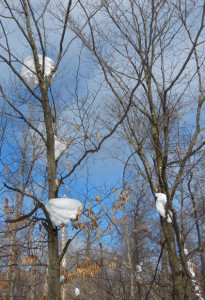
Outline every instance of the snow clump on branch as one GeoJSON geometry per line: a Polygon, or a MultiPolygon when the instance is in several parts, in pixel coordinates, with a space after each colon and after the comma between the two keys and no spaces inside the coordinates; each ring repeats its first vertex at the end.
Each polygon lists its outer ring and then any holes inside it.
{"type": "Polygon", "coordinates": [[[80,295],[80,291],[79,288],[75,288],[75,295],[78,296],[80,295]]]}
{"type": "MultiPolygon", "coordinates": [[[[156,203],[156,208],[159,214],[164,218],[166,218],[166,213],[165,208],[167,201],[167,196],[163,193],[157,193],[155,194],[157,198],[156,203]]],[[[172,214],[171,211],[168,211],[167,220],[168,223],[171,223],[172,221],[171,216],[172,218],[172,214]]]]}
{"type": "Polygon", "coordinates": [[[136,265],[136,279],[139,280],[141,279],[141,275],[142,271],[141,262],[139,266],[139,264],[136,265]]]}
{"type": "Polygon", "coordinates": [[[65,151],[68,147],[68,144],[63,142],[59,141],[55,135],[54,138],[55,140],[54,141],[55,145],[54,143],[55,151],[55,161],[58,160],[58,159],[65,151]]]}
{"type": "Polygon", "coordinates": [[[47,210],[54,227],[56,227],[62,225],[66,225],[71,221],[76,219],[78,215],[82,212],[83,208],[83,204],[79,201],[74,199],[68,198],[54,198],[49,200],[47,204],[45,206],[47,210]]]}
{"type": "MultiPolygon", "coordinates": [[[[36,74],[36,69],[35,65],[34,58],[33,56],[27,56],[24,61],[24,65],[22,66],[21,75],[31,89],[34,89],[38,87],[39,86],[39,82],[38,78],[36,74]]],[[[54,68],[54,61],[50,58],[46,56],[45,57],[44,76],[44,77],[49,76],[54,68]]],[[[42,70],[43,67],[43,55],[38,54],[39,62],[42,70]]]]}
{"type": "MultiPolygon", "coordinates": [[[[58,139],[56,135],[54,137],[54,143],[55,157],[55,161],[56,161],[65,153],[69,146],[68,142],[63,142],[58,139]]],[[[45,153],[46,147],[40,135],[37,134],[32,128],[30,131],[32,140],[35,144],[39,150],[42,154],[45,153]]],[[[45,131],[44,129],[40,127],[40,128],[37,127],[38,130],[41,131],[44,136],[46,136],[45,131]]]]}

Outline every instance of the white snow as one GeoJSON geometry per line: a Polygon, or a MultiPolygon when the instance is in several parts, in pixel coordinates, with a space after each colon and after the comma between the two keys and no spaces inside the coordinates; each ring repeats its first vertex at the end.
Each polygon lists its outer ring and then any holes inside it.
{"type": "Polygon", "coordinates": [[[142,268],[141,265],[136,265],[136,270],[139,274],[140,273],[142,272],[142,268]]]}
{"type": "MultiPolygon", "coordinates": [[[[194,265],[190,260],[189,260],[187,264],[188,266],[188,268],[192,276],[192,283],[194,287],[195,293],[195,294],[199,299],[200,300],[204,300],[204,299],[201,294],[200,289],[195,278],[194,265]]],[[[188,251],[185,247],[184,250],[185,255],[188,255],[188,251]]]]}
{"type": "Polygon", "coordinates": [[[136,268],[136,279],[139,280],[141,279],[141,277],[140,273],[142,272],[142,268],[140,264],[139,266],[137,263],[136,268]]]}
{"type": "Polygon", "coordinates": [[[167,198],[165,194],[161,193],[157,193],[155,194],[157,198],[156,205],[157,210],[162,217],[164,218],[166,217],[165,214],[165,206],[167,202],[167,198]]]}
{"type": "MultiPolygon", "coordinates": [[[[39,83],[38,76],[37,78],[35,64],[33,56],[27,56],[24,61],[24,65],[22,66],[21,75],[31,89],[34,89],[38,87],[39,83]]],[[[54,61],[50,58],[46,56],[45,57],[45,62],[44,77],[49,76],[54,67],[54,61]]],[[[43,67],[43,55],[38,54],[39,62],[42,69],[43,67]]]]}
{"type": "Polygon", "coordinates": [[[56,136],[54,136],[55,140],[54,141],[55,145],[54,143],[55,151],[55,160],[59,160],[58,159],[61,155],[67,148],[68,146],[67,144],[62,142],[58,140],[56,136]]]}
{"type": "MultiPolygon", "coordinates": [[[[164,218],[166,218],[166,214],[165,207],[167,202],[167,198],[165,194],[163,193],[157,193],[155,194],[157,198],[156,203],[156,208],[159,214],[164,218]]],[[[168,211],[167,220],[168,223],[171,223],[172,221],[172,212],[170,211],[168,211]]]]}
{"type": "Polygon", "coordinates": [[[45,207],[46,207],[52,222],[55,227],[62,225],[62,224],[67,225],[71,220],[76,218],[79,212],[80,213],[81,213],[83,208],[83,204],[79,201],[74,199],[66,198],[54,198],[49,200],[45,207]]]}
{"type": "Polygon", "coordinates": [[[185,255],[188,255],[188,251],[185,247],[184,251],[185,255]]]}
{"type": "Polygon", "coordinates": [[[173,215],[171,211],[169,209],[168,213],[167,220],[168,223],[172,223],[172,217],[173,215]]]}
{"type": "Polygon", "coordinates": [[[194,273],[193,262],[192,264],[189,260],[188,264],[188,268],[193,278],[194,276],[195,278],[195,271],[194,273]]]}
{"type": "MultiPolygon", "coordinates": [[[[59,158],[65,151],[68,147],[68,144],[64,142],[58,140],[57,136],[54,136],[54,143],[55,157],[55,161],[59,159],[59,158]]],[[[35,142],[35,143],[39,150],[39,152],[43,152],[42,153],[46,150],[46,147],[41,137],[33,130],[31,130],[31,137],[35,142]]],[[[38,130],[42,130],[41,131],[45,137],[46,136],[45,131],[45,129],[39,129],[38,127],[38,130]]]]}
{"type": "Polygon", "coordinates": [[[75,295],[78,296],[80,295],[80,291],[79,288],[75,288],[75,295]]]}

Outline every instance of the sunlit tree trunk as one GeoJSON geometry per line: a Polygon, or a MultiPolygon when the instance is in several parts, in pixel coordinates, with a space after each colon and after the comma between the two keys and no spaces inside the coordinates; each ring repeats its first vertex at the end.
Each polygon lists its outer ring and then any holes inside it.
{"type": "MultiPolygon", "coordinates": [[[[65,225],[62,229],[62,250],[63,250],[66,244],[66,229],[65,225]]],[[[62,287],[62,300],[68,300],[68,297],[66,297],[66,284],[63,284],[62,287]]],[[[62,260],[61,267],[62,271],[65,271],[66,267],[67,260],[66,259],[66,255],[65,255],[62,260]]]]}

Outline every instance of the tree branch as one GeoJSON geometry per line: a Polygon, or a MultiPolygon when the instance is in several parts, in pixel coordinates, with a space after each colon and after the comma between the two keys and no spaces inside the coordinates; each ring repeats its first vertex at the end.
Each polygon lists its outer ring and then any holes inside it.
{"type": "Polygon", "coordinates": [[[10,190],[21,193],[23,195],[33,199],[34,200],[38,203],[39,207],[40,208],[42,209],[45,215],[46,219],[50,226],[51,225],[52,227],[52,222],[48,213],[45,207],[45,205],[34,196],[32,195],[30,195],[24,192],[18,188],[14,188],[9,186],[5,183],[3,183],[5,187],[9,189],[10,190]]]}
{"type": "Polygon", "coordinates": [[[16,223],[21,221],[27,219],[33,215],[40,207],[39,202],[35,207],[29,214],[21,216],[21,217],[11,220],[6,220],[6,223],[16,223]]]}
{"type": "Polygon", "coordinates": [[[68,247],[74,238],[79,234],[81,230],[79,230],[70,240],[69,238],[65,245],[59,257],[59,262],[61,262],[68,248],[68,247]]]}

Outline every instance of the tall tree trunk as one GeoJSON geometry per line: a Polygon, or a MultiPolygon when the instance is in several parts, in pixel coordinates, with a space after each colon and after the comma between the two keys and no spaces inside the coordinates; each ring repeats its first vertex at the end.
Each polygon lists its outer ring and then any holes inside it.
{"type": "Polygon", "coordinates": [[[136,274],[135,276],[134,270],[132,256],[131,243],[130,239],[130,235],[128,226],[128,222],[127,217],[124,210],[123,212],[124,216],[125,220],[126,218],[125,227],[126,244],[127,246],[127,256],[129,268],[129,272],[130,286],[130,298],[131,300],[135,300],[136,294],[136,278],[135,280],[136,274]]]}
{"type": "Polygon", "coordinates": [[[58,233],[57,229],[52,228],[54,229],[48,231],[48,255],[49,259],[48,272],[48,299],[51,300],[59,300],[61,299],[60,294],[60,264],[59,259],[58,238],[58,233]]]}
{"type": "MultiPolygon", "coordinates": [[[[162,294],[164,298],[165,299],[169,297],[169,293],[171,289],[171,287],[170,286],[168,290],[166,287],[169,281],[169,272],[168,267],[169,263],[168,260],[167,247],[165,242],[164,248],[162,254],[161,260],[162,266],[161,272],[162,284],[165,288],[163,288],[163,294],[162,294]]],[[[163,233],[162,232],[160,227],[160,238],[162,242],[164,239],[163,233]]]]}
{"type": "MultiPolygon", "coordinates": [[[[62,229],[62,252],[66,244],[66,228],[65,225],[62,229]]],[[[62,287],[62,300],[69,300],[66,297],[66,284],[63,284],[62,287]]],[[[65,257],[63,257],[61,265],[63,270],[65,271],[66,267],[67,260],[66,259],[66,255],[63,256],[65,257]]]]}
{"type": "Polygon", "coordinates": [[[176,300],[180,300],[189,299],[190,283],[183,270],[181,264],[180,266],[180,261],[178,257],[178,254],[176,250],[176,246],[175,237],[172,225],[171,223],[167,223],[165,219],[161,218],[161,222],[163,233],[165,237],[167,244],[167,248],[169,256],[170,264],[172,272],[173,280],[173,299],[176,300]]]}
{"type": "MultiPolygon", "coordinates": [[[[197,207],[195,200],[194,194],[192,191],[191,187],[191,183],[193,176],[192,172],[191,175],[191,177],[188,183],[188,187],[192,202],[192,203],[194,210],[193,215],[194,213],[194,219],[197,233],[198,243],[198,247],[200,247],[202,243],[202,239],[201,234],[200,224],[199,222],[200,218],[198,214],[197,207]]],[[[202,279],[204,284],[203,285],[203,292],[205,295],[205,267],[204,252],[204,248],[200,255],[199,255],[201,263],[201,267],[202,279]]],[[[201,198],[203,197],[201,194],[201,198]]]]}
{"type": "MultiPolygon", "coordinates": [[[[49,102],[47,92],[42,85],[41,87],[41,92],[43,101],[42,102],[44,114],[44,120],[46,129],[47,139],[46,143],[48,170],[49,200],[53,198],[58,198],[58,188],[56,182],[56,174],[57,164],[55,160],[54,131],[53,133],[52,115],[51,108],[49,102]]],[[[59,253],[58,234],[58,230],[51,225],[49,225],[48,232],[48,256],[49,260],[48,269],[48,300],[61,300],[60,277],[60,268],[59,253]]]]}
{"type": "Polygon", "coordinates": [[[9,252],[10,256],[9,261],[9,267],[7,273],[6,279],[8,283],[8,287],[7,296],[8,296],[10,300],[14,300],[15,299],[15,295],[14,292],[15,288],[16,272],[15,274],[16,269],[15,258],[14,245],[16,237],[16,232],[13,231],[11,234],[10,247],[9,252]]]}

